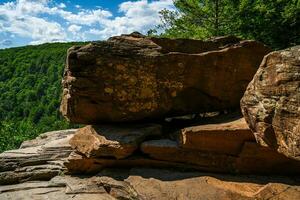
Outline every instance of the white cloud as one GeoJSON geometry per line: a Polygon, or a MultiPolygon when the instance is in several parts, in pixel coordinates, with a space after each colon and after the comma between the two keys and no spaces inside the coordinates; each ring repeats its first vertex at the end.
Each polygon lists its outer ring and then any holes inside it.
{"type": "Polygon", "coordinates": [[[80,31],[82,27],[77,25],[73,25],[75,24],[71,25],[68,27],[68,31],[72,32],[73,33],[79,32],[80,31]]]}
{"type": "Polygon", "coordinates": [[[74,40],[85,40],[85,34],[82,30],[81,32],[82,26],[78,26],[78,25],[73,24],[68,27],[68,31],[71,33],[73,38],[71,39],[74,40]]]}
{"type": "Polygon", "coordinates": [[[23,37],[31,38],[34,44],[38,43],[60,41],[66,41],[66,35],[62,26],[57,22],[51,21],[38,17],[37,14],[46,12],[50,8],[46,7],[48,0],[18,0],[15,2],[10,2],[0,5],[0,12],[4,22],[0,32],[4,31],[18,36],[23,37]]]}
{"type": "Polygon", "coordinates": [[[32,40],[31,44],[58,41],[85,40],[87,35],[94,36],[91,38],[105,39],[111,36],[136,31],[146,33],[149,29],[154,27],[160,21],[158,12],[165,8],[170,9],[174,9],[173,0],[146,0],[130,1],[124,2],[119,5],[119,16],[116,17],[109,11],[95,5],[95,9],[84,9],[79,5],[74,6],[79,10],[73,11],[68,11],[66,4],[62,3],[57,4],[52,0],[17,0],[15,1],[0,4],[0,33],[9,33],[15,35],[15,37],[24,37],[32,40]]]}
{"type": "Polygon", "coordinates": [[[57,6],[60,8],[66,8],[66,5],[63,3],[61,3],[57,6]]]}
{"type": "Polygon", "coordinates": [[[112,17],[112,13],[108,11],[99,9],[95,9],[97,10],[83,10],[75,14],[74,13],[62,10],[58,10],[57,13],[64,19],[69,22],[74,24],[87,25],[91,26],[92,25],[98,23],[102,23],[100,22],[110,17],[112,17]]]}
{"type": "Polygon", "coordinates": [[[123,16],[114,18],[114,19],[102,21],[102,28],[97,30],[98,29],[91,29],[89,33],[97,35],[102,39],[105,39],[113,35],[117,35],[125,33],[129,33],[135,31],[141,32],[145,34],[150,28],[152,28],[160,22],[159,11],[165,8],[170,9],[170,10],[174,9],[173,0],[163,0],[153,1],[142,0],[138,1],[128,1],[123,3],[119,5],[119,12],[124,14],[123,16]]]}

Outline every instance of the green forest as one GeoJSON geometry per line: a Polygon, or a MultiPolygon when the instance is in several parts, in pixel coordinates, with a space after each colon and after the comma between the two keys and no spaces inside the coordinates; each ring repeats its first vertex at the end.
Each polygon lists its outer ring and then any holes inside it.
{"type": "Polygon", "coordinates": [[[254,39],[264,43],[275,49],[281,49],[300,44],[300,0],[174,0],[174,4],[177,10],[175,11],[164,10],[160,11],[161,19],[161,23],[154,29],[148,31],[148,35],[173,38],[184,38],[205,39],[218,36],[229,35],[234,35],[244,39],[254,39]]]}
{"type": "Polygon", "coordinates": [[[73,126],[62,118],[59,112],[60,98],[62,92],[61,85],[61,81],[65,63],[67,49],[74,45],[83,44],[81,43],[54,43],[52,44],[46,44],[35,46],[29,46],[14,48],[0,50],[0,140],[0,152],[9,149],[18,148],[22,141],[34,138],[39,134],[46,131],[65,129],[73,126]]]}
{"type": "MultiPolygon", "coordinates": [[[[0,50],[0,152],[10,149],[18,148],[22,141],[34,138],[39,134],[47,131],[63,129],[74,127],[63,119],[59,113],[60,97],[62,92],[61,85],[61,81],[66,58],[66,52],[69,47],[84,43],[53,43],[34,46],[30,46],[7,49],[0,50]]],[[[270,46],[274,49],[280,49],[300,44],[300,0],[173,0],[177,11],[164,10],[160,11],[161,23],[154,28],[148,31],[148,35],[156,37],[207,39],[213,37],[225,35],[234,35],[246,39],[254,39],[262,42],[270,46]]]]}

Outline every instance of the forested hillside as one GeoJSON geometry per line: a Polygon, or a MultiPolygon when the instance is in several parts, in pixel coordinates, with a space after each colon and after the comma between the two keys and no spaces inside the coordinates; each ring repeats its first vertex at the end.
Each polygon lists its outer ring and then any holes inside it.
{"type": "Polygon", "coordinates": [[[53,44],[46,44],[35,46],[30,46],[15,48],[0,50],[0,152],[8,149],[17,148],[23,140],[34,138],[40,133],[47,131],[69,128],[71,125],[62,118],[58,110],[60,102],[61,88],[61,79],[65,62],[67,48],[81,43],[55,43],[53,44]]]}

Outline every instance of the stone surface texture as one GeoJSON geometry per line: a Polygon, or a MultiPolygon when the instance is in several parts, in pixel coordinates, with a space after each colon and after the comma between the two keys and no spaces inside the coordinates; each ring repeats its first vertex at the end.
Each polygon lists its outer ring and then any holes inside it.
{"type": "Polygon", "coordinates": [[[125,158],[131,155],[134,151],[138,149],[140,144],[147,138],[160,136],[162,134],[160,125],[152,124],[147,124],[143,125],[97,125],[99,126],[91,125],[87,126],[80,129],[76,132],[74,136],[70,141],[71,146],[79,152],[87,157],[114,157],[118,159],[125,158]]]}
{"type": "Polygon", "coordinates": [[[7,184],[12,184],[26,181],[43,180],[48,180],[57,175],[61,173],[67,168],[63,165],[64,159],[66,159],[72,151],[69,141],[73,135],[76,129],[72,129],[70,130],[65,130],[45,133],[33,140],[27,141],[22,144],[20,149],[7,151],[0,154],[0,185],[7,184]]]}
{"type": "Polygon", "coordinates": [[[97,175],[88,177],[78,176],[57,176],[48,181],[33,181],[12,185],[0,186],[0,199],[11,200],[68,200],[132,200],[191,200],[206,199],[211,200],[220,199],[229,200],[233,199],[246,200],[265,200],[269,199],[284,200],[297,200],[300,198],[299,179],[288,177],[244,176],[238,176],[215,174],[210,174],[198,172],[185,172],[173,170],[161,169],[139,168],[133,168],[131,169],[111,169],[105,170],[97,175]]]}
{"type": "Polygon", "coordinates": [[[237,155],[241,150],[245,141],[254,141],[255,139],[244,118],[237,118],[227,122],[215,123],[204,125],[190,127],[182,129],[179,134],[180,144],[182,148],[213,152],[222,153],[230,155],[237,155]]]}
{"type": "MultiPolygon", "coordinates": [[[[23,143],[22,148],[5,152],[0,155],[0,199],[11,200],[67,200],[71,199],[80,200],[93,199],[102,200],[146,200],[150,199],[169,200],[225,199],[256,200],[272,199],[283,200],[298,200],[300,196],[300,181],[299,176],[295,176],[299,171],[299,162],[289,159],[273,150],[266,147],[262,147],[254,142],[245,141],[242,150],[238,156],[204,151],[200,149],[185,149],[179,144],[181,140],[175,141],[168,139],[145,140],[139,147],[144,153],[137,151],[130,156],[123,159],[101,156],[96,158],[92,157],[88,158],[84,154],[80,154],[72,149],[69,142],[77,130],[66,130],[43,134],[35,140],[23,143]],[[265,169],[271,172],[272,167],[276,169],[272,172],[279,174],[279,170],[285,172],[290,171],[294,176],[266,176],[265,169]],[[251,175],[208,173],[202,171],[241,173],[263,173],[265,176],[251,175]],[[241,171],[229,171],[238,169],[241,171]]],[[[240,128],[241,119],[233,122],[228,122],[231,126],[240,128]]],[[[215,130],[220,131],[220,127],[225,123],[220,123],[219,127],[215,125],[215,130]]],[[[220,132],[217,139],[223,139],[220,132]]],[[[223,136],[229,134],[226,129],[223,136]]],[[[198,126],[199,130],[204,129],[198,126]]]]}
{"type": "Polygon", "coordinates": [[[273,52],[265,57],[260,67],[246,91],[241,101],[241,108],[247,122],[254,133],[257,140],[261,145],[270,147],[287,156],[295,159],[300,160],[300,46],[296,46],[291,48],[280,51],[273,52]]]}
{"type": "Polygon", "coordinates": [[[98,124],[104,122],[116,122],[135,121],[149,119],[158,119],[166,117],[201,112],[206,112],[239,107],[239,102],[248,84],[251,80],[263,58],[271,49],[256,41],[242,41],[233,37],[225,37],[206,42],[197,40],[174,40],[168,39],[148,38],[138,34],[131,34],[114,37],[102,42],[93,43],[83,46],[69,49],[63,81],[63,96],[61,106],[61,112],[71,122],[83,124],[98,124]]]}

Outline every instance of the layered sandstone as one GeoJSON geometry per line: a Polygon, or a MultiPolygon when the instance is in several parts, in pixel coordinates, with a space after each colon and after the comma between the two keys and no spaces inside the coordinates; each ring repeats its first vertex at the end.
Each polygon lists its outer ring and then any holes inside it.
{"type": "Polygon", "coordinates": [[[138,125],[97,125],[99,126],[92,125],[84,127],[78,130],[70,141],[72,148],[89,158],[90,157],[114,157],[118,159],[125,158],[131,155],[134,151],[138,149],[140,144],[147,138],[160,136],[162,134],[160,125],[152,124],[138,125]]]}
{"type": "Polygon", "coordinates": [[[300,46],[296,46],[285,50],[273,52],[266,56],[244,95],[241,101],[241,105],[244,116],[259,143],[264,146],[274,149],[287,156],[295,159],[300,160],[300,46]]]}
{"type": "Polygon", "coordinates": [[[261,43],[254,41],[242,41],[233,37],[225,37],[206,42],[195,40],[179,40],[149,38],[136,34],[113,37],[106,41],[88,44],[89,45],[69,49],[63,82],[63,96],[61,106],[61,113],[72,122],[84,124],[95,124],[105,122],[121,122],[163,118],[167,116],[173,116],[194,113],[221,110],[239,107],[239,101],[263,58],[270,50],[261,43]]]}
{"type": "MultiPolygon", "coordinates": [[[[232,175],[206,173],[202,171],[241,173],[274,173],[278,174],[285,173],[299,174],[299,162],[289,159],[273,150],[266,147],[262,147],[254,142],[245,142],[241,152],[237,155],[232,155],[212,153],[205,147],[206,152],[199,149],[185,149],[181,147],[180,140],[174,141],[167,139],[150,140],[144,137],[145,142],[139,146],[140,150],[146,152],[149,156],[136,152],[124,159],[119,159],[108,157],[89,158],[73,151],[69,142],[77,130],[68,130],[45,133],[36,139],[22,143],[22,148],[5,152],[0,155],[0,199],[22,199],[26,200],[37,199],[73,199],[77,200],[92,199],[114,200],[119,199],[135,200],[150,199],[174,200],[179,199],[243,199],[247,200],[264,199],[276,199],[280,200],[300,198],[298,177],[245,175],[238,174],[232,175]],[[86,172],[94,175],[87,176],[86,172]]],[[[239,123],[229,123],[234,127],[240,127],[239,123]]],[[[218,133],[218,139],[222,140],[222,134],[218,133]]],[[[220,132],[220,128],[215,125],[215,129],[220,132]]],[[[225,131],[223,137],[229,133],[225,131]]],[[[238,122],[243,120],[235,120],[238,122]]]]}
{"type": "Polygon", "coordinates": [[[204,125],[188,127],[181,130],[179,136],[180,141],[180,145],[182,148],[194,150],[208,151],[217,153],[221,153],[231,155],[237,155],[241,150],[243,146],[246,141],[254,141],[255,139],[244,118],[233,119],[232,120],[218,123],[213,123],[204,125]]]}

